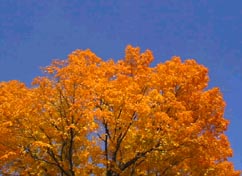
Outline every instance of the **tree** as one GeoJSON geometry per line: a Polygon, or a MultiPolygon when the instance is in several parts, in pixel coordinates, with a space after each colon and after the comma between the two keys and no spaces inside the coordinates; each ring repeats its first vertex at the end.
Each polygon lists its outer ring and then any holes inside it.
{"type": "Polygon", "coordinates": [[[225,103],[218,88],[207,89],[208,79],[208,70],[204,66],[197,64],[195,60],[187,60],[183,63],[179,57],[174,57],[170,60],[152,67],[150,65],[153,60],[152,52],[148,50],[141,54],[140,49],[127,45],[125,58],[116,62],[112,60],[104,61],[89,50],[77,50],[70,54],[67,60],[54,60],[51,65],[44,68],[45,76],[34,78],[33,85],[29,88],[19,81],[1,82],[0,87],[0,169],[2,174],[39,175],[59,175],[63,176],[86,175],[104,175],[111,176],[134,175],[181,175],[186,176],[215,175],[238,176],[240,172],[234,170],[232,163],[227,158],[232,156],[232,150],[225,134],[229,121],[224,118],[225,103]]]}

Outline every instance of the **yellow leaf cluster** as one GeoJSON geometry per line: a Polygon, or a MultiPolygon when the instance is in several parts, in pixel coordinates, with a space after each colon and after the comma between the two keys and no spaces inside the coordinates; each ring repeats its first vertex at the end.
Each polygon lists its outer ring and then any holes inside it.
{"type": "Polygon", "coordinates": [[[147,50],[142,53],[139,48],[128,45],[126,49],[124,58],[116,62],[112,59],[105,61],[98,57],[90,50],[77,50],[70,54],[67,60],[54,60],[51,65],[43,68],[44,76],[35,78],[30,88],[18,81],[0,82],[0,169],[2,174],[37,175],[65,175],[69,176],[80,175],[182,175],[224,175],[239,176],[240,172],[234,170],[232,163],[227,158],[232,156],[232,151],[225,133],[229,122],[224,117],[225,103],[219,88],[207,89],[209,79],[208,74],[208,69],[194,60],[187,60],[183,62],[180,57],[174,57],[164,63],[160,63],[151,68],[151,63],[154,59],[151,51],[147,50]]]}

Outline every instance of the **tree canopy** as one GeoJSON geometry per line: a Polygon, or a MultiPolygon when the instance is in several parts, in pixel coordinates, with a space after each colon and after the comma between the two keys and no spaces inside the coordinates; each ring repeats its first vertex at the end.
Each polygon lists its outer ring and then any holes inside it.
{"type": "Polygon", "coordinates": [[[239,176],[240,172],[234,170],[233,164],[227,160],[232,156],[232,151],[227,137],[224,133],[228,125],[228,121],[224,117],[225,102],[218,87],[207,89],[209,80],[207,68],[193,60],[182,61],[179,57],[174,57],[164,63],[160,63],[152,67],[153,56],[151,51],[147,50],[142,53],[138,47],[127,46],[124,58],[117,61],[111,60],[103,61],[90,50],[77,50],[70,54],[67,60],[54,60],[51,65],[43,68],[44,76],[38,77],[33,80],[32,86],[28,87],[23,83],[15,80],[0,83],[0,173],[5,174],[34,176],[39,175],[58,175],[63,176],[86,175],[103,175],[112,176],[135,175],[148,175],[215,176],[239,176]]]}

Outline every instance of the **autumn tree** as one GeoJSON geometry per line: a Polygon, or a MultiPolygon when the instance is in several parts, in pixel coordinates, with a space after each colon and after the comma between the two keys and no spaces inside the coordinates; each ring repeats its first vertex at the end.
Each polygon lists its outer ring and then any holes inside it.
{"type": "Polygon", "coordinates": [[[29,88],[19,81],[0,82],[0,173],[16,175],[58,175],[63,176],[86,175],[104,175],[111,176],[134,175],[150,175],[215,176],[239,176],[239,172],[234,170],[232,163],[227,158],[232,156],[232,150],[225,134],[229,121],[224,118],[225,103],[219,88],[208,89],[208,69],[192,60],[181,61],[180,57],[174,57],[170,60],[152,67],[150,65],[153,60],[153,56],[150,50],[141,53],[139,48],[127,46],[124,58],[116,62],[112,60],[104,61],[89,50],[77,50],[70,54],[67,60],[54,60],[51,65],[44,68],[44,76],[35,78],[31,87],[29,88]]]}

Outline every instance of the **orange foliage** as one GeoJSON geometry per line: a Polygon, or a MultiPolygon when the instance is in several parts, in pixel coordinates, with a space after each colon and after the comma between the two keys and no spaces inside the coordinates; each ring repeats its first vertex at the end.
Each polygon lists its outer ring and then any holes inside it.
{"type": "Polygon", "coordinates": [[[16,81],[4,82],[0,83],[0,173],[5,174],[36,175],[54,175],[58,174],[67,176],[82,175],[106,175],[110,176],[135,175],[189,175],[198,176],[202,175],[211,176],[217,175],[239,176],[239,172],[234,170],[233,165],[227,158],[233,156],[229,142],[224,132],[227,128],[229,122],[224,117],[225,103],[218,88],[206,89],[209,80],[207,67],[197,64],[195,60],[187,60],[183,63],[179,57],[174,57],[170,60],[152,67],[150,65],[153,60],[152,52],[148,50],[141,54],[140,49],[127,45],[125,58],[116,62],[112,60],[104,61],[89,50],[76,50],[64,61],[56,60],[49,66],[43,69],[46,76],[35,78],[31,88],[26,87],[23,83],[16,81]]]}

